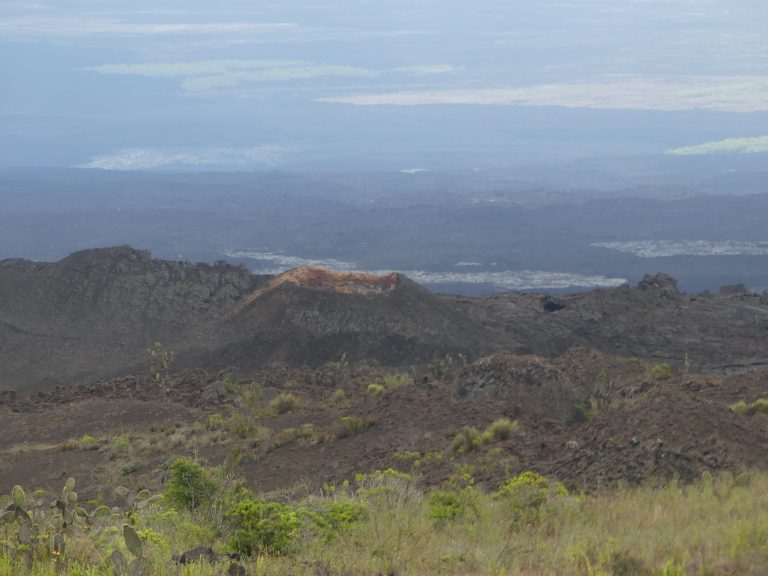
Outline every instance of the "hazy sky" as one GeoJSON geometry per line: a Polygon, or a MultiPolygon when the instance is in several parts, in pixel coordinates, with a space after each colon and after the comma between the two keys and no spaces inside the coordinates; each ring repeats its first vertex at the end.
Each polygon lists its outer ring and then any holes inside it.
{"type": "Polygon", "coordinates": [[[669,149],[710,150],[719,140],[768,136],[768,4],[763,0],[600,0],[556,1],[353,0],[257,2],[234,0],[0,0],[0,166],[26,165],[143,168],[192,167],[238,169],[282,167],[349,169],[484,168],[519,160],[606,154],[659,154],[669,149]]]}

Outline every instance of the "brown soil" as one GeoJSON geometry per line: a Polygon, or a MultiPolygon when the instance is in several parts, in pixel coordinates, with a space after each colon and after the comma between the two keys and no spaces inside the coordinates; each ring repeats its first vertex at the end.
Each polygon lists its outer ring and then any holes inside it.
{"type": "Polygon", "coordinates": [[[6,433],[0,441],[0,492],[16,483],[57,488],[65,475],[77,476],[84,496],[92,497],[113,483],[160,488],[165,474],[163,467],[173,455],[194,455],[211,464],[219,464],[237,448],[243,460],[240,470],[250,485],[262,491],[316,490],[327,483],[339,483],[361,473],[391,467],[415,473],[429,486],[451,480],[462,466],[470,466],[475,482],[492,490],[510,475],[532,469],[583,489],[594,490],[620,482],[639,483],[655,479],[691,480],[706,472],[768,467],[768,415],[740,416],[728,408],[739,400],[752,401],[764,395],[765,371],[725,376],[676,374],[666,380],[652,377],[652,364],[632,358],[611,357],[592,350],[576,349],[550,361],[534,356],[495,355],[464,367],[454,366],[441,381],[421,372],[377,398],[367,391],[369,383],[383,381],[385,370],[365,365],[307,370],[284,366],[239,379],[242,387],[254,380],[264,385],[258,423],[272,432],[267,442],[228,436],[207,441],[203,424],[211,413],[230,414],[244,409],[245,397],[220,376],[188,371],[162,386],[149,379],[123,379],[100,385],[60,389],[30,397],[3,396],[0,412],[6,433]],[[499,417],[516,418],[520,424],[510,437],[463,454],[450,449],[454,438],[465,425],[482,430],[499,417]],[[141,457],[114,454],[108,439],[120,433],[144,446],[141,457]],[[278,394],[289,391],[299,399],[299,406],[281,416],[270,413],[268,402],[278,394]],[[342,438],[339,432],[343,417],[358,417],[363,425],[358,433],[342,438]],[[99,438],[99,450],[81,450],[72,442],[86,434],[99,438]],[[312,430],[306,437],[278,442],[285,429],[312,430]],[[344,389],[346,400],[333,401],[335,390],[344,389]],[[178,437],[178,443],[165,446],[164,441],[178,437]]]}

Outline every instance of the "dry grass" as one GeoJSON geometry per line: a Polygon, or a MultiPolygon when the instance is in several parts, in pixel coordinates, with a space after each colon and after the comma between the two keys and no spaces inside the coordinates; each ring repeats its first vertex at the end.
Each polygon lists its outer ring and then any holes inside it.
{"type": "MultiPolygon", "coordinates": [[[[338,499],[360,503],[369,511],[364,520],[328,539],[308,530],[297,541],[296,554],[285,557],[264,557],[243,562],[251,575],[388,574],[421,576],[456,575],[542,575],[605,576],[616,575],[679,576],[685,575],[710,576],[768,573],[768,474],[748,473],[735,478],[727,473],[713,479],[707,475],[691,487],[672,482],[662,487],[621,488],[589,496],[556,494],[537,507],[535,514],[519,514],[519,503],[532,507],[535,500],[514,501],[468,488],[456,493],[466,510],[452,521],[437,523],[429,512],[429,502],[417,486],[402,475],[384,475],[362,478],[357,489],[343,487],[325,496],[313,496],[296,503],[317,510],[338,499]]],[[[142,512],[137,518],[137,529],[147,537],[155,566],[150,575],[183,574],[190,576],[210,576],[226,572],[226,566],[176,568],[169,562],[170,554],[199,545],[211,545],[222,550],[226,544],[226,526],[222,526],[220,513],[197,516],[160,507],[142,512]]],[[[107,557],[119,543],[117,536],[95,540],[84,535],[70,541],[67,556],[90,567],[81,569],[72,564],[63,572],[75,576],[103,576],[111,573],[107,557]]],[[[9,561],[5,545],[0,548],[0,576],[49,576],[57,573],[52,565],[39,564],[31,571],[9,561]]]]}

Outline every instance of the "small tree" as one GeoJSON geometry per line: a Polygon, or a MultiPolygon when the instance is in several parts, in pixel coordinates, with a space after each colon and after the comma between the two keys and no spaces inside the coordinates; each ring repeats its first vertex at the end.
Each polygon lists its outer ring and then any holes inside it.
{"type": "Polygon", "coordinates": [[[209,501],[216,491],[216,484],[206,469],[199,464],[187,458],[177,458],[171,465],[171,476],[168,482],[166,496],[172,504],[191,510],[195,510],[209,501]]]}

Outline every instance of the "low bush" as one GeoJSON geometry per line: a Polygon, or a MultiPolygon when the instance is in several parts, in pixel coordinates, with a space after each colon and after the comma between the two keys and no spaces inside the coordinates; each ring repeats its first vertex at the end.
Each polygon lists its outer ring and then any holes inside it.
{"type": "Polygon", "coordinates": [[[336,428],[335,435],[336,439],[344,439],[359,434],[371,425],[371,423],[356,416],[345,416],[340,418],[339,422],[336,428]]]}
{"type": "Polygon", "coordinates": [[[366,507],[356,501],[348,500],[338,500],[330,503],[324,508],[324,515],[328,522],[330,527],[334,534],[347,532],[353,527],[368,517],[368,511],[366,507]]]}
{"type": "Polygon", "coordinates": [[[236,436],[242,439],[251,439],[262,438],[269,435],[266,429],[258,423],[257,417],[251,412],[245,411],[241,412],[235,412],[227,419],[222,423],[225,429],[236,436]]]}
{"type": "Polygon", "coordinates": [[[210,500],[216,491],[216,484],[208,470],[201,465],[187,458],[176,458],[170,466],[170,477],[168,481],[166,492],[166,498],[169,503],[188,510],[194,510],[205,506],[210,500]]]}
{"type": "Polygon", "coordinates": [[[313,438],[315,433],[314,426],[311,424],[306,424],[299,428],[285,428],[274,436],[273,445],[276,448],[289,445],[299,441],[300,440],[309,440],[313,438]]]}
{"type": "Polygon", "coordinates": [[[659,380],[668,380],[672,378],[673,374],[671,367],[668,363],[660,363],[653,366],[650,372],[650,374],[654,379],[659,380]]]}
{"type": "Polygon", "coordinates": [[[517,429],[518,423],[507,418],[496,419],[485,431],[489,435],[492,442],[498,442],[510,439],[514,431],[517,429]]]}
{"type": "Polygon", "coordinates": [[[213,431],[220,430],[223,426],[224,420],[221,414],[213,414],[209,416],[207,420],[206,427],[208,430],[213,431]]]}
{"type": "Polygon", "coordinates": [[[731,405],[730,409],[734,412],[740,415],[751,416],[757,414],[768,414],[768,399],[758,399],[751,403],[748,403],[744,401],[741,401],[731,405]]]}
{"type": "Polygon", "coordinates": [[[99,443],[97,439],[89,435],[84,435],[78,439],[77,444],[78,449],[86,451],[95,450],[99,450],[99,443]]]}
{"type": "Polygon", "coordinates": [[[437,524],[443,524],[447,522],[455,520],[461,516],[464,510],[464,503],[459,495],[454,492],[442,490],[434,490],[427,496],[427,506],[430,518],[437,524]]]}
{"type": "Polygon", "coordinates": [[[469,426],[465,426],[460,433],[455,436],[451,446],[452,450],[457,453],[464,453],[471,452],[480,447],[483,443],[481,435],[477,429],[469,426]]]}
{"type": "Polygon", "coordinates": [[[293,393],[281,393],[270,402],[270,407],[275,414],[281,415],[291,411],[298,407],[299,403],[298,399],[293,393]]]}
{"type": "Polygon", "coordinates": [[[386,373],[383,377],[383,384],[385,388],[390,390],[407,386],[413,382],[413,376],[411,373],[403,372],[386,373]]]}
{"type": "Polygon", "coordinates": [[[539,474],[529,471],[521,474],[511,479],[501,486],[494,496],[507,503],[512,514],[513,524],[521,523],[530,524],[537,523],[549,514],[552,504],[558,499],[567,496],[568,492],[564,485],[558,482],[554,482],[539,474]]]}
{"type": "Polygon", "coordinates": [[[452,450],[457,453],[465,453],[474,451],[482,446],[510,439],[517,426],[517,421],[513,421],[507,418],[496,419],[492,424],[490,424],[481,434],[476,428],[468,426],[464,427],[460,433],[456,435],[452,443],[452,450]]]}
{"type": "Polygon", "coordinates": [[[227,515],[234,529],[229,541],[230,547],[238,553],[248,555],[262,554],[287,555],[295,549],[302,525],[302,511],[289,505],[257,499],[246,498],[236,505],[227,515]]]}
{"type": "Polygon", "coordinates": [[[366,389],[368,395],[374,397],[381,397],[385,392],[385,387],[380,384],[372,383],[367,386],[367,391],[366,389]]]}

